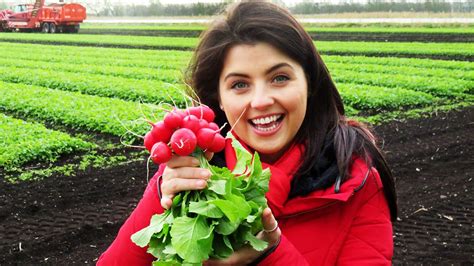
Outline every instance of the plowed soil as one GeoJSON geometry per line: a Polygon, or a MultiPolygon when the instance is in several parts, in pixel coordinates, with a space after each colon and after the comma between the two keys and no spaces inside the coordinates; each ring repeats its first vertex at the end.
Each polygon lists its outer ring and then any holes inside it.
{"type": "MultiPolygon", "coordinates": [[[[472,180],[474,171],[473,148],[474,106],[463,110],[436,114],[429,118],[387,123],[374,129],[384,142],[384,148],[395,175],[399,199],[400,217],[394,225],[395,265],[432,264],[472,265],[474,261],[472,244],[473,222],[472,180]]],[[[55,176],[40,182],[29,182],[13,185],[0,180],[0,265],[25,265],[50,264],[54,265],[93,264],[112,241],[119,228],[139,200],[146,185],[146,169],[144,163],[136,163],[126,166],[98,171],[85,172],[75,177],[55,176]]]]}

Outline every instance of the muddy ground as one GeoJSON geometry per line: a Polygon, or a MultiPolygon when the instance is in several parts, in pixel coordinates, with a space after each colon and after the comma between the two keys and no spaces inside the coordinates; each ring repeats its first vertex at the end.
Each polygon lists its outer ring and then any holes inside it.
{"type": "MultiPolygon", "coordinates": [[[[473,208],[472,193],[474,168],[473,149],[474,106],[463,110],[437,114],[430,118],[393,122],[375,128],[376,133],[384,140],[384,148],[395,175],[399,199],[400,217],[394,225],[395,265],[434,264],[472,265],[474,261],[472,240],[473,208]]],[[[93,264],[114,238],[118,230],[141,196],[146,184],[146,171],[144,163],[135,163],[126,166],[98,171],[87,171],[75,177],[56,176],[40,182],[29,182],[17,185],[11,185],[0,179],[0,265],[27,265],[48,264],[52,265],[93,264]]]]}

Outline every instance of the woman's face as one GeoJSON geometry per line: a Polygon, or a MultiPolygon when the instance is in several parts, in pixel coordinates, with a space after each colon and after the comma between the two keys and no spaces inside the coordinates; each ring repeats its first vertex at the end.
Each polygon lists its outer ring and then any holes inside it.
{"type": "Polygon", "coordinates": [[[263,43],[252,45],[243,44],[232,47],[225,57],[223,69],[219,78],[219,95],[221,107],[225,113],[230,126],[234,126],[234,130],[241,139],[260,154],[263,161],[268,162],[275,162],[285,151],[289,147],[303,122],[307,106],[307,81],[302,67],[295,61],[269,44],[263,43]]]}

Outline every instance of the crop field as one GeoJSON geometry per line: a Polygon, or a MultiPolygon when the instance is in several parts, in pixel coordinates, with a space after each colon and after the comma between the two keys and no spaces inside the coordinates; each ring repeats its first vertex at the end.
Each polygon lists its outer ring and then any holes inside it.
{"type": "MultiPolygon", "coordinates": [[[[163,106],[186,106],[184,73],[204,25],[100,25],[86,24],[78,35],[19,33],[0,33],[0,192],[0,264],[24,263],[28,264],[47,263],[58,264],[93,263],[113,239],[118,229],[140,198],[150,175],[147,171],[147,156],[141,147],[141,137],[150,129],[145,120],[156,120],[163,116],[163,106]]],[[[343,98],[348,116],[356,118],[373,126],[395,174],[399,196],[400,218],[394,225],[395,264],[411,264],[419,262],[430,264],[449,263],[459,264],[472,262],[472,250],[468,243],[472,234],[473,206],[470,196],[472,184],[472,141],[474,90],[474,27],[342,27],[323,27],[307,26],[343,98]]],[[[150,164],[148,171],[152,172],[157,169],[150,164]]]]}

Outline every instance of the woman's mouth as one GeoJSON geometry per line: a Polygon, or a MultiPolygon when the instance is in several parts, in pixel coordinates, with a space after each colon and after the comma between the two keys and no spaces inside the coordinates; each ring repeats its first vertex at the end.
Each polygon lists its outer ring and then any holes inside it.
{"type": "Polygon", "coordinates": [[[285,115],[281,114],[275,114],[277,115],[273,115],[261,117],[253,119],[250,119],[249,122],[252,126],[255,132],[260,135],[270,135],[276,132],[280,127],[282,123],[281,123],[285,115]]]}

